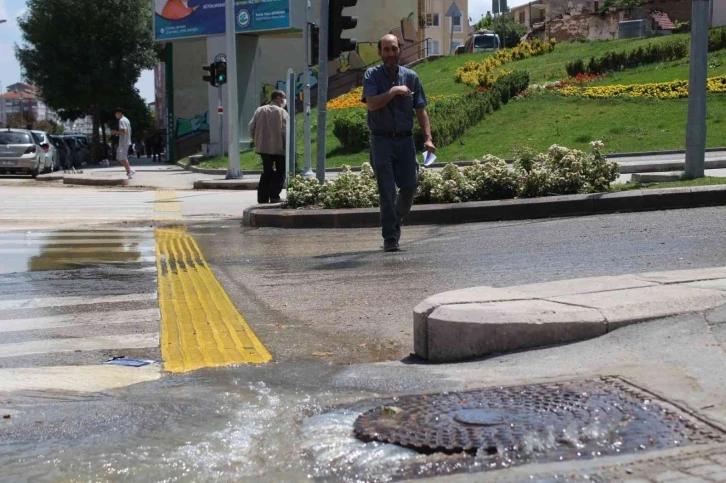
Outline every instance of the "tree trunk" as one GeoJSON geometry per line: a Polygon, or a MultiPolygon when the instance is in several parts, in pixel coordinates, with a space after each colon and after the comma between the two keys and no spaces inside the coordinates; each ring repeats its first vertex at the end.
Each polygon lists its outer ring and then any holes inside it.
{"type": "Polygon", "coordinates": [[[102,153],[99,136],[99,130],[101,123],[101,108],[100,104],[96,103],[93,107],[93,132],[92,136],[93,154],[93,160],[94,164],[98,164],[102,159],[102,153]]]}

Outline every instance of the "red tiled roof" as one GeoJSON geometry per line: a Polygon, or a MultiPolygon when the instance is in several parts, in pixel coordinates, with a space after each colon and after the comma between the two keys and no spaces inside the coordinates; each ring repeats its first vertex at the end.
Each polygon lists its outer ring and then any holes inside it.
{"type": "Polygon", "coordinates": [[[0,99],[4,100],[8,100],[29,99],[36,99],[36,95],[26,92],[9,92],[4,94],[0,95],[0,99]]]}
{"type": "Polygon", "coordinates": [[[672,21],[666,13],[658,12],[652,12],[651,16],[658,25],[661,30],[673,30],[676,28],[672,21]]]}

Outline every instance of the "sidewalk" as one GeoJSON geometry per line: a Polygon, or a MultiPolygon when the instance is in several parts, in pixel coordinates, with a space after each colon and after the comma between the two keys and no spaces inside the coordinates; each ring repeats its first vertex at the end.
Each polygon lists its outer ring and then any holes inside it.
{"type": "Polygon", "coordinates": [[[721,309],[726,303],[726,267],[580,279],[501,288],[477,287],[438,294],[423,301],[414,310],[414,346],[416,355],[433,362],[453,362],[486,355],[565,343],[599,337],[622,327],[656,319],[693,313],[705,313],[719,343],[726,349],[726,311],[721,309]]]}

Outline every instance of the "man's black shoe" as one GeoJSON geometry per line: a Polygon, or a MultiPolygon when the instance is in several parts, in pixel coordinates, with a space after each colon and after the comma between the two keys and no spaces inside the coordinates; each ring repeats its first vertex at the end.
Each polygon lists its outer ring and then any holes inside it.
{"type": "Polygon", "coordinates": [[[384,243],[384,251],[387,252],[392,252],[399,251],[400,249],[399,243],[396,241],[387,241],[385,242],[384,243]]]}

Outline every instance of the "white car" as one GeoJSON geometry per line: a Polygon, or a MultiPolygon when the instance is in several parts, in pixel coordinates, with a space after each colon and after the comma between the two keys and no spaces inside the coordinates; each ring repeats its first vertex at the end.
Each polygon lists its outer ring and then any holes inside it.
{"type": "Polygon", "coordinates": [[[40,171],[43,173],[48,173],[53,172],[59,168],[60,163],[59,158],[59,154],[55,146],[51,142],[47,133],[43,131],[34,131],[32,133],[36,139],[37,143],[42,147],[45,154],[45,160],[43,169],[40,171]]]}
{"type": "Polygon", "coordinates": [[[34,178],[39,174],[46,164],[46,159],[44,148],[36,140],[30,131],[11,128],[0,130],[0,173],[25,173],[29,174],[34,178]]]}

